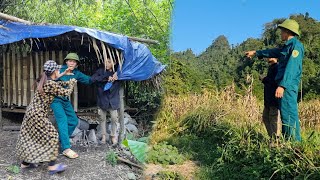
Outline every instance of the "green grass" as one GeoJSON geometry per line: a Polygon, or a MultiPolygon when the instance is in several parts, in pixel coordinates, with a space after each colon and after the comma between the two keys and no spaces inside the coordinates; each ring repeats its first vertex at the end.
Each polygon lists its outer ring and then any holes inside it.
{"type": "Polygon", "coordinates": [[[154,130],[151,142],[156,144],[165,141],[178,148],[178,150],[187,159],[198,162],[200,168],[195,175],[195,179],[285,179],[320,179],[320,134],[311,128],[303,128],[303,141],[300,143],[289,142],[281,139],[279,147],[269,148],[269,140],[264,127],[260,120],[261,111],[256,101],[247,101],[245,104],[246,97],[232,97],[228,99],[213,95],[209,95],[193,97],[181,97],[171,98],[163,107],[154,130]]]}
{"type": "Polygon", "coordinates": [[[320,179],[320,170],[319,172],[320,161],[318,151],[320,140],[315,134],[314,138],[306,142],[296,144],[288,143],[284,143],[283,147],[269,148],[267,139],[261,134],[254,130],[241,135],[242,131],[234,126],[226,124],[216,124],[212,133],[201,133],[187,132],[178,136],[170,138],[169,142],[176,147],[191,160],[198,161],[200,165],[200,169],[196,175],[197,179],[281,179],[320,179]]]}

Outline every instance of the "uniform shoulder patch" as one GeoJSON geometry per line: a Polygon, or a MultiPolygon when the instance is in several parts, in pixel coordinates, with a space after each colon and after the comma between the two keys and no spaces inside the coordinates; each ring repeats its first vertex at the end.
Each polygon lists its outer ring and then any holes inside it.
{"type": "Polygon", "coordinates": [[[292,52],[292,56],[295,58],[299,55],[299,51],[297,50],[293,50],[292,52]]]}

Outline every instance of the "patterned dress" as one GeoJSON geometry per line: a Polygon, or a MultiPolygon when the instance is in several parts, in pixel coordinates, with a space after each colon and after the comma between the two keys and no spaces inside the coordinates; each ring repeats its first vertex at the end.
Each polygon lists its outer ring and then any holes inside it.
{"type": "Polygon", "coordinates": [[[53,100],[55,96],[69,96],[72,92],[76,82],[74,79],[69,81],[63,82],[56,82],[52,80],[48,80],[43,87],[44,94],[42,94],[37,91],[34,96],[26,111],[22,124],[16,148],[17,152],[17,156],[23,161],[30,163],[35,163],[53,161],[57,159],[58,153],[59,142],[58,141],[58,132],[48,118],[48,112],[50,105],[53,100]],[[64,86],[68,86],[68,88],[64,88],[64,86]]]}

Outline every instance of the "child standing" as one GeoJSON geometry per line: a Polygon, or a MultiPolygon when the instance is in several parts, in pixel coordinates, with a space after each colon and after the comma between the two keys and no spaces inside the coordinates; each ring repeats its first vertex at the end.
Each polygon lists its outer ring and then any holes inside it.
{"type": "Polygon", "coordinates": [[[102,134],[102,138],[101,143],[106,143],[106,120],[107,110],[110,114],[111,118],[111,140],[113,145],[116,145],[118,143],[118,139],[116,135],[117,126],[118,118],[118,110],[120,107],[120,96],[119,92],[120,88],[120,83],[117,79],[117,74],[113,70],[112,63],[110,59],[106,61],[106,66],[100,68],[91,76],[91,80],[92,82],[97,84],[98,88],[97,97],[97,105],[99,106],[98,113],[102,121],[101,126],[102,134]],[[110,89],[106,89],[104,88],[107,82],[112,84],[112,85],[110,89]]]}
{"type": "Polygon", "coordinates": [[[277,90],[278,85],[275,80],[276,74],[277,76],[278,67],[277,58],[268,58],[267,60],[269,64],[269,66],[267,76],[261,79],[263,84],[264,84],[264,104],[263,117],[263,121],[266,127],[268,134],[269,135],[271,139],[275,139],[277,140],[281,133],[280,131],[281,125],[280,115],[279,110],[278,100],[275,96],[276,88],[277,90]]]}

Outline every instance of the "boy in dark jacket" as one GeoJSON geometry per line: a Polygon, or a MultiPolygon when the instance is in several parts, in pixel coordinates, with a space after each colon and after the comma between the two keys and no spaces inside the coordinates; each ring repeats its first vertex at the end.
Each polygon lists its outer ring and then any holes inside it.
{"type": "Polygon", "coordinates": [[[264,104],[263,117],[263,121],[266,127],[268,134],[272,139],[275,138],[277,139],[280,136],[281,132],[280,133],[281,123],[279,109],[278,100],[275,96],[276,88],[277,90],[278,85],[275,80],[276,74],[277,76],[278,66],[277,59],[275,58],[267,58],[268,62],[270,66],[269,65],[267,76],[263,78],[261,78],[262,82],[264,85],[264,104]]]}
{"type": "Polygon", "coordinates": [[[92,82],[97,84],[98,88],[97,97],[97,105],[99,106],[98,113],[99,114],[102,121],[101,125],[102,137],[101,143],[106,143],[106,120],[107,110],[110,114],[111,118],[111,136],[112,144],[114,145],[118,143],[117,137],[116,134],[118,118],[118,110],[120,107],[120,96],[119,92],[120,88],[120,83],[117,79],[117,74],[113,70],[112,65],[113,67],[111,60],[108,60],[106,66],[100,68],[91,76],[91,80],[92,82]],[[109,89],[105,89],[106,82],[107,83],[112,83],[112,85],[109,89]]]}

